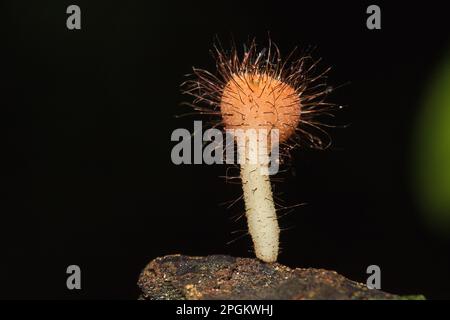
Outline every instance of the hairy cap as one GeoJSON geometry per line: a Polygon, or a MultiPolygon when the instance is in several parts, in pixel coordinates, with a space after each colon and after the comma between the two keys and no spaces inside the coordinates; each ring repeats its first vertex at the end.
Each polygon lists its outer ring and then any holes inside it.
{"type": "Polygon", "coordinates": [[[242,74],[234,74],[225,86],[221,97],[220,108],[225,127],[228,129],[266,129],[269,131],[272,129],[278,129],[280,142],[286,141],[295,131],[300,120],[300,114],[301,108],[299,95],[293,87],[266,74],[250,73],[244,73],[242,74]]]}

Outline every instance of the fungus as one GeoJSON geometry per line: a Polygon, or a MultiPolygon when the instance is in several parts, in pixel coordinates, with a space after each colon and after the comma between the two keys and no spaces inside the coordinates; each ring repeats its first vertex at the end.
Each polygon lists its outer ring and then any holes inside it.
{"type": "Polygon", "coordinates": [[[322,149],[328,147],[331,141],[318,117],[329,115],[336,105],[324,101],[330,90],[325,81],[325,75],[329,69],[319,73],[316,66],[320,60],[314,61],[309,54],[305,53],[298,58],[293,58],[295,49],[286,59],[282,59],[278,49],[270,40],[267,48],[258,50],[254,39],[240,56],[235,46],[230,52],[226,52],[218,45],[214,46],[213,55],[216,60],[217,74],[201,69],[193,68],[193,77],[182,85],[185,93],[195,97],[191,106],[202,114],[217,116],[218,120],[215,126],[221,126],[227,130],[241,130],[247,132],[267,132],[263,135],[255,134],[257,146],[264,145],[256,150],[250,135],[245,135],[245,139],[240,143],[238,155],[248,229],[252,239],[256,256],[266,262],[276,262],[279,251],[279,228],[275,204],[273,199],[271,181],[267,170],[276,144],[280,146],[281,163],[289,154],[289,150],[300,145],[306,145],[322,149]],[[277,132],[278,142],[267,141],[272,132],[277,132]]]}

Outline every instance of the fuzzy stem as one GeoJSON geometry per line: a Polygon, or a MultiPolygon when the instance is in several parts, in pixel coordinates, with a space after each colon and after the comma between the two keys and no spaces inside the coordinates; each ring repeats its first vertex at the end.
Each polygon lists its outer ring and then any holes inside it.
{"type": "Polygon", "coordinates": [[[266,262],[276,262],[279,248],[279,228],[273,198],[270,180],[270,176],[262,172],[268,169],[268,163],[262,164],[263,163],[253,164],[247,162],[241,164],[241,179],[242,181],[248,228],[253,241],[256,257],[266,262]]]}

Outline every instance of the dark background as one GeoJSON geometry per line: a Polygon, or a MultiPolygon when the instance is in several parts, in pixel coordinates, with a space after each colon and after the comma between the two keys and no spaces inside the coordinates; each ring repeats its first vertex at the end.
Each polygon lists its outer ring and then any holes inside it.
{"type": "Polygon", "coordinates": [[[365,27],[367,2],[359,1],[290,1],[256,2],[209,1],[205,2],[129,1],[114,4],[110,1],[3,1],[0,8],[2,24],[2,76],[1,124],[6,130],[3,148],[1,220],[0,298],[137,298],[136,282],[141,269],[154,257],[176,253],[191,255],[226,254],[251,257],[251,242],[248,236],[229,244],[245,226],[244,221],[236,222],[231,218],[244,210],[241,202],[230,209],[217,204],[239,197],[241,187],[224,182],[225,166],[175,166],[170,162],[171,132],[180,126],[192,130],[192,121],[200,117],[177,119],[173,116],[186,112],[179,104],[189,98],[181,95],[179,86],[193,65],[214,71],[214,62],[208,52],[217,34],[226,46],[233,35],[237,44],[255,36],[259,44],[266,45],[268,32],[285,55],[295,46],[318,46],[314,54],[331,67],[330,85],[348,84],[332,93],[331,101],[348,106],[338,117],[337,122],[351,124],[347,129],[332,129],[333,147],[323,152],[305,149],[295,151],[292,166],[284,181],[275,187],[287,204],[308,203],[282,219],[282,227],[293,227],[282,233],[283,251],[278,261],[289,266],[332,269],[354,280],[365,282],[367,266],[375,263],[382,268],[382,290],[400,294],[423,294],[430,298],[450,298],[450,240],[436,234],[425,225],[411,183],[412,134],[426,83],[448,45],[448,18],[441,3],[400,1],[388,4],[377,2],[382,8],[382,30],[370,31],[365,27]],[[71,264],[81,265],[82,273],[82,291],[71,292],[66,289],[66,267],[71,264]],[[82,31],[66,30],[66,7],[71,4],[80,5],[82,12],[82,31]]]}

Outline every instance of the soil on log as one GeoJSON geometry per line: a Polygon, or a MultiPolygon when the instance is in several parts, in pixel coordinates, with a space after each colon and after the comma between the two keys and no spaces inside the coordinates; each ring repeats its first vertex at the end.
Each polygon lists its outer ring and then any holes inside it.
{"type": "Polygon", "coordinates": [[[210,300],[215,299],[234,300],[249,299],[304,300],[315,299],[358,300],[381,299],[406,299],[397,295],[386,293],[379,290],[369,289],[363,284],[348,279],[334,271],[309,268],[305,269],[301,268],[292,269],[277,263],[265,263],[257,259],[243,258],[238,258],[222,255],[215,255],[203,257],[194,257],[179,255],[171,255],[157,258],[150,262],[141,274],[138,283],[141,290],[141,299],[159,300],[163,299],[178,300],[210,300]]]}

